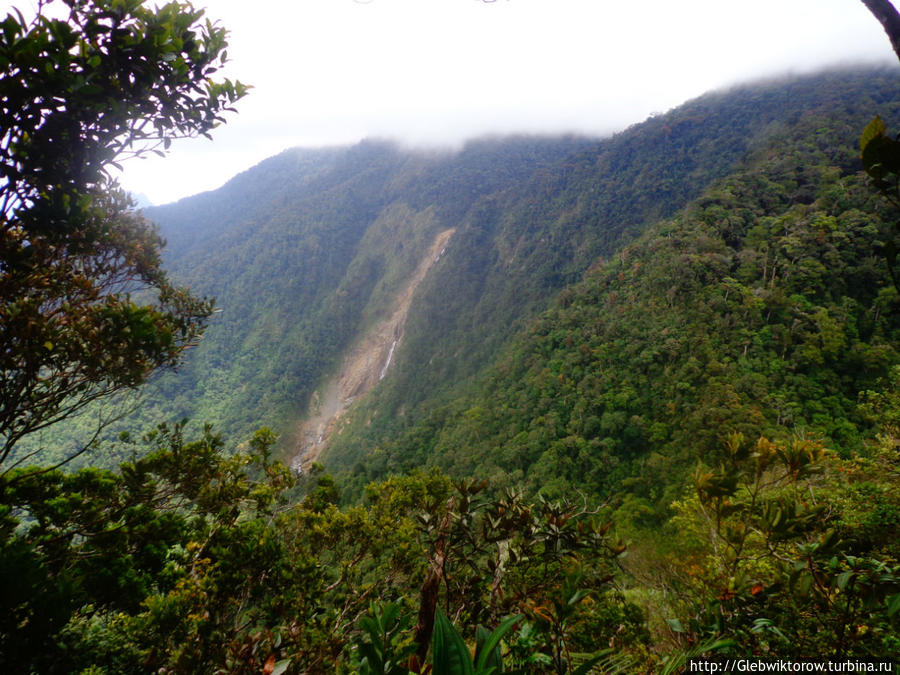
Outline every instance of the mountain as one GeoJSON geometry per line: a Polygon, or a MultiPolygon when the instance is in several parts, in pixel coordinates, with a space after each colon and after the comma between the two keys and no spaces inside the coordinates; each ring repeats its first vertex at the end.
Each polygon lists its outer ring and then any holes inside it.
{"type": "Polygon", "coordinates": [[[367,141],[351,147],[288,150],[237,176],[222,188],[165,206],[144,209],[167,239],[166,264],[173,277],[198,293],[215,296],[218,309],[204,338],[178,373],[163,376],[150,386],[128,428],[142,430],[162,419],[188,418],[209,423],[231,438],[246,438],[261,424],[281,434],[281,451],[288,460],[303,454],[349,469],[374,449],[421,436],[421,450],[397,455],[397,467],[411,467],[444,446],[422,428],[437,424],[435,415],[468,399],[526,337],[541,313],[559,304],[560,292],[579,293],[585,274],[618,255],[631,241],[676,215],[729,177],[753,172],[768,155],[790,147],[793,159],[779,165],[779,200],[808,205],[817,199],[821,174],[844,176],[858,172],[858,132],[877,111],[887,120],[897,117],[896,75],[882,70],[848,70],[748,85],[708,94],[606,139],[529,137],[481,139],[455,152],[406,150],[388,142],[367,141]],[[339,420],[351,428],[323,455],[339,420]],[[818,147],[812,155],[793,146],[818,147]]]}
{"type": "MultiPolygon", "coordinates": [[[[844,174],[857,171],[856,135],[875,111],[889,118],[896,113],[896,78],[889,73],[848,71],[751,85],[706,95],[607,139],[561,138],[488,139],[471,143],[459,152],[415,152],[373,140],[353,147],[287,151],[240,175],[219,190],[146,211],[168,239],[168,265],[174,276],[200,292],[215,296],[220,310],[202,343],[179,377],[160,381],[156,407],[163,416],[210,420],[227,433],[243,435],[263,423],[283,433],[287,453],[298,443],[295,424],[324,393],[362,336],[390,318],[403,294],[414,295],[401,325],[372,354],[380,369],[396,337],[390,372],[378,388],[376,445],[423,414],[431,405],[474,377],[563,290],[658,220],[671,217],[718,181],[797,134],[811,135],[824,149],[827,164],[844,174]],[[408,284],[439,236],[449,232],[444,254],[411,291],[408,284]]],[[[814,197],[813,171],[797,156],[797,184],[788,200],[808,201],[814,197]]]]}
{"type": "Polygon", "coordinates": [[[659,488],[682,489],[677,480],[698,462],[720,460],[728,433],[785,440],[797,435],[821,439],[844,457],[863,450],[863,441],[874,437],[876,425],[859,405],[859,392],[883,389],[890,369],[900,361],[900,305],[878,249],[893,225],[862,177],[841,167],[846,158],[831,145],[843,130],[813,113],[801,123],[749,154],[742,168],[714,184],[675,217],[653,224],[639,238],[590,268],[581,281],[566,287],[547,310],[503,348],[494,363],[462,386],[448,402],[431,400],[405,424],[381,423],[388,394],[378,391],[358,409],[328,455],[332,464],[352,467],[365,481],[432,463],[455,475],[485,475],[563,496],[576,486],[591,494],[612,495],[626,482],[632,494],[655,495],[662,507],[676,497],[659,488]]]}
{"type": "Polygon", "coordinates": [[[358,334],[392,314],[397,299],[440,234],[457,226],[480,199],[513,186],[588,144],[582,139],[523,139],[476,144],[457,155],[426,155],[401,151],[389,144],[370,142],[353,147],[319,151],[290,150],[243,174],[219,191],[150,212],[170,242],[169,268],[197,291],[214,295],[222,311],[180,379],[163,382],[164,395],[191,393],[173,403],[172,412],[211,419],[230,432],[268,423],[285,432],[287,420],[297,417],[321,379],[339,364],[342,355],[358,334]]]}
{"type": "MultiPolygon", "coordinates": [[[[21,467],[4,484],[0,658],[43,672],[414,672],[473,661],[519,672],[677,672],[691,658],[709,655],[734,659],[875,659],[900,649],[900,386],[900,294],[885,261],[897,247],[899,214],[860,171],[859,136],[875,114],[900,127],[900,77],[884,71],[850,70],[748,85],[707,95],[606,139],[528,137],[483,139],[454,152],[414,151],[376,140],[349,147],[286,151],[236,177],[222,189],[147,211],[169,242],[167,265],[175,279],[217,299],[219,310],[181,370],[152,382],[124,429],[154,432],[102,444],[86,468],[21,467]],[[171,422],[185,416],[214,425],[201,430],[171,422]]],[[[76,426],[44,437],[59,445],[83,430],[76,426]]]]}

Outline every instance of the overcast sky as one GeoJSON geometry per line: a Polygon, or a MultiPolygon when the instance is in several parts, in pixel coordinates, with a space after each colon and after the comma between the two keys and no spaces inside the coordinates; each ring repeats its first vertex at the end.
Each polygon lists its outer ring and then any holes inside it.
{"type": "Polygon", "coordinates": [[[370,136],[396,138],[412,144],[447,144],[485,133],[570,131],[606,135],[713,89],[769,75],[807,72],[846,62],[896,62],[882,28],[858,0],[495,0],[197,0],[193,3],[230,30],[228,75],[255,87],[226,125],[213,132],[214,141],[199,139],[177,143],[167,158],[128,161],[122,181],[125,187],[160,204],[219,186],[237,173],[289,147],[351,143],[370,136]]]}

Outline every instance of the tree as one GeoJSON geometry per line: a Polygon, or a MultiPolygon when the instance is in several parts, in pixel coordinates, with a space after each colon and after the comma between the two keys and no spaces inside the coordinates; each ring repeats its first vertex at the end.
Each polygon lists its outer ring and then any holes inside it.
{"type": "Polygon", "coordinates": [[[157,369],[176,366],[187,348],[199,338],[213,304],[171,284],[161,268],[159,251],[163,243],[153,226],[132,210],[130,202],[108,171],[123,159],[155,152],[161,155],[173,139],[208,134],[246,91],[244,84],[211,79],[226,59],[226,30],[202,19],[203,12],[176,1],[153,10],[142,6],[142,0],[62,0],[65,18],[50,17],[53,0],[41,0],[30,21],[15,8],[0,25],[0,466],[7,463],[19,439],[71,415],[93,401],[141,384],[157,369]]]}
{"type": "Polygon", "coordinates": [[[900,566],[897,561],[897,474],[888,467],[896,461],[893,421],[896,408],[895,390],[885,394],[867,392],[861,397],[870,414],[892,422],[882,425],[884,434],[867,454],[843,459],[813,439],[795,438],[788,442],[774,442],[762,436],[753,443],[738,432],[728,437],[723,460],[716,468],[700,464],[693,476],[693,487],[683,500],[673,503],[672,535],[680,542],[672,562],[671,589],[682,604],[682,618],[668,621],[675,638],[685,647],[728,638],[720,647],[735,655],[862,657],[874,657],[896,651],[900,587],[900,566]]]}

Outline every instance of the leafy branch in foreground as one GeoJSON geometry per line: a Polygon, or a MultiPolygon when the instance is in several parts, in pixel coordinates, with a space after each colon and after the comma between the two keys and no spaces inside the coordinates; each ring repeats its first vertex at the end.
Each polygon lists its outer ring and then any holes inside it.
{"type": "Polygon", "coordinates": [[[884,451],[873,451],[870,457],[844,460],[827,452],[820,443],[806,438],[777,443],[761,437],[754,444],[735,432],[728,440],[724,462],[715,468],[700,466],[695,474],[693,494],[673,505],[678,514],[673,519],[682,541],[681,557],[674,565],[682,574],[671,585],[693,601],[684,607],[690,621],[669,620],[669,625],[682,647],[727,638],[731,644],[719,646],[733,655],[827,656],[873,656],[893,650],[900,606],[900,570],[893,541],[897,525],[894,493],[897,479],[880,466],[877,475],[871,465],[885,460],[884,451]],[[860,493],[869,493],[868,503],[858,504],[860,493]]]}
{"type": "Polygon", "coordinates": [[[209,133],[247,90],[242,84],[210,79],[225,60],[226,33],[188,5],[175,2],[150,10],[138,0],[64,0],[66,18],[52,18],[43,0],[30,20],[15,8],[0,24],[0,346],[0,466],[7,461],[21,438],[76,413],[92,401],[143,383],[155,370],[176,365],[187,348],[197,341],[213,304],[171,284],[161,268],[159,252],[163,242],[152,226],[137,213],[108,172],[122,159],[168,148],[173,139],[209,133]]]}

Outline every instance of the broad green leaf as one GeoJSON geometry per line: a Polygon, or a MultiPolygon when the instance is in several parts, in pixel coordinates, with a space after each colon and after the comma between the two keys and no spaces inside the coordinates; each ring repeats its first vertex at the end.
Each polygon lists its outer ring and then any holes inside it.
{"type": "Polygon", "coordinates": [[[506,619],[485,639],[484,643],[479,645],[479,649],[476,658],[476,669],[480,671],[489,666],[496,666],[499,673],[502,668],[502,661],[500,657],[498,646],[503,637],[513,628],[513,626],[523,618],[523,614],[517,614],[506,619]],[[491,658],[494,653],[496,658],[491,658]]]}
{"type": "Polygon", "coordinates": [[[846,587],[849,581],[854,575],[854,571],[846,571],[837,576],[837,585],[839,589],[844,590],[846,587]]]}
{"type": "Polygon", "coordinates": [[[468,649],[462,638],[442,611],[438,609],[435,613],[435,623],[432,643],[433,651],[433,675],[475,675],[474,665],[468,649]]]}
{"type": "Polygon", "coordinates": [[[875,138],[879,136],[883,136],[886,132],[886,127],[880,116],[876,116],[866,127],[863,132],[860,139],[860,147],[861,153],[864,153],[869,143],[875,138]]]}
{"type": "Polygon", "coordinates": [[[897,613],[900,609],[900,593],[890,596],[886,597],[887,609],[887,615],[892,616],[897,613]]]}
{"type": "Polygon", "coordinates": [[[484,646],[490,636],[490,632],[482,625],[477,625],[476,632],[475,667],[479,672],[483,669],[485,665],[496,668],[499,673],[502,669],[502,660],[500,657],[499,650],[489,653],[486,661],[484,656],[485,654],[484,646]]]}
{"type": "Polygon", "coordinates": [[[273,670],[271,675],[282,675],[287,670],[291,663],[291,659],[286,659],[276,662],[273,670]]]}

